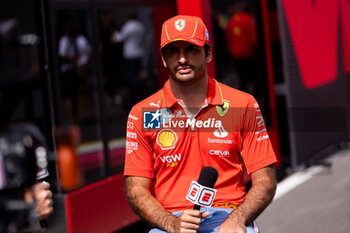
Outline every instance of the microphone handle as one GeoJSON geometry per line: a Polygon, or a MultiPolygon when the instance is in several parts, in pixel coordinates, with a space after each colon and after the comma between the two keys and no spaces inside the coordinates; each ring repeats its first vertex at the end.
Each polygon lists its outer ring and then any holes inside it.
{"type": "MultiPolygon", "coordinates": [[[[47,229],[48,227],[48,219],[46,218],[44,219],[42,219],[38,222],[40,223],[40,227],[43,229],[47,229]]],[[[48,182],[44,179],[42,179],[39,181],[37,182],[44,182],[42,181],[48,182]]]]}
{"type": "Polygon", "coordinates": [[[39,221],[40,225],[40,226],[42,229],[47,228],[48,228],[48,220],[47,219],[43,219],[39,221]]]}
{"type": "Polygon", "coordinates": [[[195,204],[193,209],[196,210],[200,210],[201,206],[196,204],[195,204]]]}

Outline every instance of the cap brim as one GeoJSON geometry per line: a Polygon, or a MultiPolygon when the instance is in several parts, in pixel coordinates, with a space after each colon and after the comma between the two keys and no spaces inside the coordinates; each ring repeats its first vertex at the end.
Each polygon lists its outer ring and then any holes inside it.
{"type": "Polygon", "coordinates": [[[188,38],[184,39],[176,39],[169,41],[168,41],[161,46],[160,49],[164,48],[166,46],[171,43],[179,41],[183,41],[188,42],[200,47],[203,47],[205,43],[204,41],[199,40],[192,38],[188,38]]]}

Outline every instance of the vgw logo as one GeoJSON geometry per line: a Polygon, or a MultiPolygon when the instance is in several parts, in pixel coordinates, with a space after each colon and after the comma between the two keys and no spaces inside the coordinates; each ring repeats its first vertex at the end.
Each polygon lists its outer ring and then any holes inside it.
{"type": "Polygon", "coordinates": [[[173,155],[168,155],[160,157],[159,157],[161,161],[165,164],[166,164],[167,167],[174,167],[178,166],[178,164],[181,160],[181,153],[173,155]]]}

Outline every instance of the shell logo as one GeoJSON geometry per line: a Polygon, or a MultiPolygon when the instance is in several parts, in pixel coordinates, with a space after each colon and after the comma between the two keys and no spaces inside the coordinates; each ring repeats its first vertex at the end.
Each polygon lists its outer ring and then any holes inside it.
{"type": "Polygon", "coordinates": [[[176,133],[172,130],[168,129],[164,129],[158,132],[156,141],[159,146],[160,146],[162,150],[166,150],[170,149],[175,148],[175,145],[177,141],[177,137],[176,133]]]}

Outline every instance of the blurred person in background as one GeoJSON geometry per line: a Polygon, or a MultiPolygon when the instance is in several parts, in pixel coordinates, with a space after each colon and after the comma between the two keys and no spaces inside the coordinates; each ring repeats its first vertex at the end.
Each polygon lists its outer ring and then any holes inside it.
{"type": "Polygon", "coordinates": [[[135,104],[138,100],[138,95],[134,94],[143,92],[143,82],[147,77],[147,73],[145,70],[144,58],[145,54],[145,47],[144,43],[145,33],[145,26],[138,20],[136,15],[134,12],[130,12],[127,17],[125,22],[122,26],[120,31],[115,31],[112,36],[112,40],[116,43],[123,42],[123,52],[124,60],[127,82],[131,91],[130,96],[132,104],[135,104]]]}
{"type": "Polygon", "coordinates": [[[105,79],[104,84],[105,90],[107,91],[109,103],[118,103],[118,97],[116,91],[118,84],[121,84],[120,76],[122,75],[124,61],[121,61],[123,48],[122,43],[116,43],[111,40],[111,37],[117,28],[116,24],[114,20],[114,12],[111,10],[105,10],[101,15],[101,31],[100,33],[101,37],[102,51],[102,55],[103,71],[105,79]]]}
{"type": "Polygon", "coordinates": [[[258,70],[257,59],[257,34],[256,29],[255,20],[253,16],[250,12],[249,4],[244,1],[240,1],[232,5],[229,9],[230,16],[225,30],[227,47],[229,51],[234,63],[239,76],[242,90],[254,95],[257,96],[255,85],[257,85],[258,70]]]}
{"type": "MultiPolygon", "coordinates": [[[[1,142],[0,155],[0,193],[1,201],[0,206],[3,207],[3,200],[11,199],[16,200],[16,194],[18,190],[22,194],[19,198],[26,202],[29,206],[33,206],[36,220],[41,220],[46,219],[53,211],[53,205],[52,194],[49,183],[45,181],[39,181],[47,177],[48,173],[46,169],[38,168],[36,163],[27,164],[25,159],[34,160],[33,155],[29,155],[26,149],[22,155],[20,151],[14,150],[14,153],[9,150],[13,145],[19,146],[23,141],[21,137],[30,135],[39,140],[38,143],[42,143],[45,148],[46,143],[39,130],[34,124],[26,122],[28,118],[19,122],[15,115],[17,110],[22,107],[22,102],[26,97],[27,90],[26,87],[32,88],[38,77],[39,67],[37,55],[38,36],[34,33],[22,34],[20,25],[20,21],[15,18],[0,20],[0,125],[1,142]],[[25,168],[9,172],[13,166],[21,166],[22,164],[25,168]],[[11,166],[6,166],[10,160],[17,162],[11,166]],[[30,186],[22,184],[24,180],[29,181],[30,186]],[[29,187],[22,192],[23,186],[29,187]],[[16,161],[16,152],[19,154],[16,161]],[[23,173],[14,175],[14,172],[23,173]],[[15,182],[11,182],[12,179],[17,179],[15,182]],[[27,174],[28,171],[34,171],[27,174]],[[20,185],[22,187],[15,187],[20,185]]],[[[12,216],[5,212],[5,216],[0,217],[1,223],[12,216]]],[[[2,208],[0,214],[4,214],[2,208]]],[[[1,227],[0,231],[5,230],[1,227]]]]}
{"type": "MultiPolygon", "coordinates": [[[[21,228],[23,224],[30,224],[28,229],[23,229],[24,232],[39,229],[39,221],[44,221],[43,226],[47,227],[47,219],[53,212],[53,194],[50,188],[50,183],[43,181],[48,175],[46,164],[44,169],[37,167],[37,164],[33,163],[25,163],[29,158],[33,159],[29,153],[33,151],[33,149],[28,150],[26,149],[22,155],[16,155],[22,150],[11,152],[13,150],[5,148],[12,148],[14,145],[19,146],[24,142],[24,138],[29,135],[37,140],[39,140],[37,146],[43,143],[42,146],[46,147],[46,143],[38,128],[33,124],[26,122],[11,121],[11,117],[23,98],[23,88],[22,83],[19,83],[5,87],[0,84],[0,130],[1,136],[0,162],[0,189],[12,184],[13,185],[22,182],[22,179],[29,179],[32,177],[31,183],[31,187],[25,189],[22,197],[15,193],[21,193],[22,187],[13,188],[9,189],[9,193],[13,192],[14,195],[6,196],[6,192],[0,192],[1,201],[4,194],[6,198],[10,200],[22,199],[29,205],[15,211],[19,212],[23,211],[23,216],[32,207],[35,215],[34,217],[38,220],[36,225],[31,219],[26,223],[24,218],[18,222],[17,227],[21,228]],[[16,175],[7,175],[12,166],[6,166],[11,161],[16,161],[15,168],[22,171],[11,171],[16,173],[16,175]],[[36,181],[35,178],[35,174],[33,177],[29,174],[26,173],[33,170],[36,175],[36,181]],[[6,183],[7,179],[17,179],[16,182],[6,183]],[[20,166],[26,166],[26,168],[22,170],[20,166]],[[22,175],[18,175],[17,173],[23,173],[22,175]],[[12,135],[16,135],[14,139],[12,135]],[[17,142],[12,140],[18,140],[17,142]]],[[[17,218],[15,213],[13,216],[6,216],[8,222],[13,218],[17,218]]],[[[0,203],[0,207],[4,205],[4,203],[0,203]]],[[[3,214],[0,210],[0,215],[3,214]]],[[[17,81],[13,80],[15,84],[17,81]]]]}
{"type": "Polygon", "coordinates": [[[86,81],[88,73],[88,67],[91,56],[91,47],[86,37],[82,34],[78,34],[78,30],[76,26],[69,22],[65,27],[64,35],[60,38],[59,43],[58,52],[60,59],[60,76],[61,94],[63,99],[65,99],[69,120],[71,124],[76,124],[78,120],[78,113],[79,109],[78,102],[79,90],[79,86],[82,82],[86,81]]]}
{"type": "MultiPolygon", "coordinates": [[[[29,169],[29,167],[24,171],[19,171],[24,173],[30,170],[37,170],[36,175],[37,181],[30,187],[25,189],[22,198],[29,206],[33,206],[34,213],[38,224],[31,225],[27,230],[31,232],[36,229],[39,229],[39,221],[44,221],[46,225],[46,220],[53,212],[53,194],[50,189],[51,185],[47,181],[43,181],[48,175],[47,169],[40,169],[36,167],[35,164],[24,164],[27,166],[35,166],[29,169]]],[[[13,122],[10,120],[12,115],[13,114],[23,98],[23,84],[19,83],[9,86],[6,84],[6,88],[2,87],[0,82],[0,131],[1,133],[9,127],[14,129],[14,131],[6,131],[16,133],[18,138],[24,131],[29,136],[33,132],[43,144],[44,147],[46,143],[38,129],[33,124],[25,122],[13,122]]],[[[6,174],[4,165],[2,169],[0,163],[0,180],[2,180],[6,174]]],[[[1,142],[6,144],[2,144],[2,151],[7,143],[2,140],[1,142]]],[[[5,166],[7,160],[1,160],[5,166]]],[[[6,182],[0,182],[0,184],[6,185],[6,182]]],[[[1,156],[5,156],[3,152],[0,152],[1,156]]],[[[8,138],[4,137],[8,140],[11,140],[11,137],[8,138]]],[[[25,154],[26,157],[31,155],[25,154]]],[[[14,199],[19,197],[13,196],[14,199]]],[[[18,188],[19,192],[22,188],[18,188]]],[[[12,157],[7,157],[11,160],[12,157]]],[[[17,143],[23,142],[21,140],[17,143]]],[[[30,174],[24,174],[28,176],[30,174]]],[[[17,182],[21,182],[18,179],[17,182]]],[[[33,222],[29,222],[30,225],[33,222]]]]}

